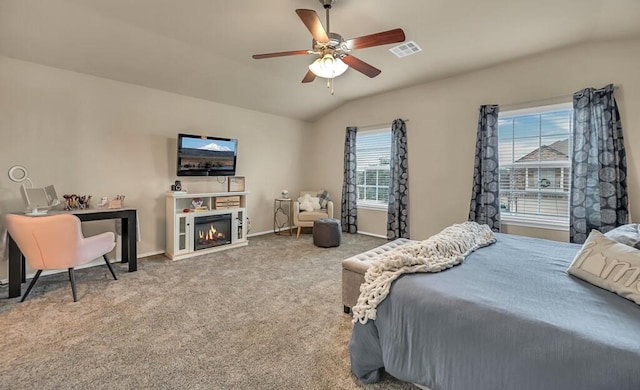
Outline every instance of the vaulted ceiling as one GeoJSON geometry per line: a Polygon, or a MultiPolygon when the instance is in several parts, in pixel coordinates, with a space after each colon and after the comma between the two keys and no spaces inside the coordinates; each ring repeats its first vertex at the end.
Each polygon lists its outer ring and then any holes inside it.
{"type": "Polygon", "coordinates": [[[315,9],[324,24],[325,14],[319,0],[0,0],[0,55],[259,111],[309,121],[313,121],[347,101],[457,74],[549,50],[583,42],[640,36],[640,0],[337,0],[331,11],[331,31],[351,38],[400,27],[405,31],[407,40],[414,40],[424,51],[399,59],[388,50],[392,45],[356,50],[354,55],[383,71],[377,78],[369,78],[352,69],[335,79],[335,95],[331,96],[322,78],[308,84],[300,83],[314,57],[307,55],[258,60],[251,59],[251,54],[306,49],[311,49],[311,35],[294,11],[299,8],[315,9]]]}

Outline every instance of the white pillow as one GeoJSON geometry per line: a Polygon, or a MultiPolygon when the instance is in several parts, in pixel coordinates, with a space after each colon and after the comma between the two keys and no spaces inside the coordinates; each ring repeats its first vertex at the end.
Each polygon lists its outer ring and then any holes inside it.
{"type": "Polygon", "coordinates": [[[596,230],[592,230],[589,236],[576,256],[567,271],[571,274],[592,284],[615,293],[640,305],[640,250],[618,242],[604,235],[596,230]]]}
{"type": "Polygon", "coordinates": [[[321,208],[320,201],[319,197],[310,197],[310,201],[313,208],[313,210],[320,210],[321,208]]]}
{"type": "Polygon", "coordinates": [[[308,193],[303,196],[298,198],[299,206],[300,211],[312,211],[314,210],[312,200],[311,202],[311,197],[308,193]]]}

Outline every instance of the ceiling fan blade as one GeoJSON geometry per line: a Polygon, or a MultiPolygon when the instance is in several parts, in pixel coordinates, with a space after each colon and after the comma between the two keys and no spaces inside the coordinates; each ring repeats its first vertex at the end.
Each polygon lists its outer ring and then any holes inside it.
{"type": "Polygon", "coordinates": [[[365,62],[351,55],[347,55],[341,59],[342,61],[354,69],[362,73],[371,78],[375,77],[381,73],[381,70],[380,70],[365,62]]]}
{"type": "Polygon", "coordinates": [[[257,59],[261,59],[277,57],[285,56],[300,55],[304,55],[308,54],[308,50],[295,50],[297,51],[276,52],[272,53],[258,54],[252,56],[252,58],[257,59]]]}
{"type": "Polygon", "coordinates": [[[391,30],[373,34],[351,39],[346,41],[347,47],[352,50],[365,48],[382,45],[393,43],[403,42],[405,39],[405,34],[401,28],[391,30]]]}
{"type": "Polygon", "coordinates": [[[297,9],[295,11],[310,32],[314,39],[318,42],[328,42],[329,40],[328,36],[316,12],[312,10],[304,9],[297,9]]]}
{"type": "Polygon", "coordinates": [[[307,83],[312,82],[315,80],[316,76],[311,70],[309,70],[302,80],[302,83],[307,83]]]}

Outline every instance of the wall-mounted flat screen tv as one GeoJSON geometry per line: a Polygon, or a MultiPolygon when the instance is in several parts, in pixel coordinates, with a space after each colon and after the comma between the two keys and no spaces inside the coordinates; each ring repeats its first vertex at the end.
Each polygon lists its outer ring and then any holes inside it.
{"type": "Polygon", "coordinates": [[[177,176],[234,176],[236,172],[237,144],[237,139],[222,138],[209,136],[182,134],[178,134],[177,147],[177,176]]]}

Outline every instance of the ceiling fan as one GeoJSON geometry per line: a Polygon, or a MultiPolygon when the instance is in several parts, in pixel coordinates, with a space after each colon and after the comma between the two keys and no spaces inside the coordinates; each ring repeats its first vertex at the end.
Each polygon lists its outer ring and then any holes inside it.
{"type": "Polygon", "coordinates": [[[326,11],[326,30],[322,24],[316,12],[308,9],[299,9],[295,11],[310,32],[313,38],[311,50],[300,50],[252,55],[253,59],[261,59],[285,56],[312,54],[318,58],[309,66],[307,74],[303,77],[302,84],[314,81],[316,76],[326,78],[330,80],[342,74],[350,67],[372,78],[380,74],[382,71],[350,54],[353,50],[401,42],[405,41],[405,35],[403,30],[399,28],[346,40],[339,34],[330,31],[329,11],[336,0],[319,0],[326,11]]]}

